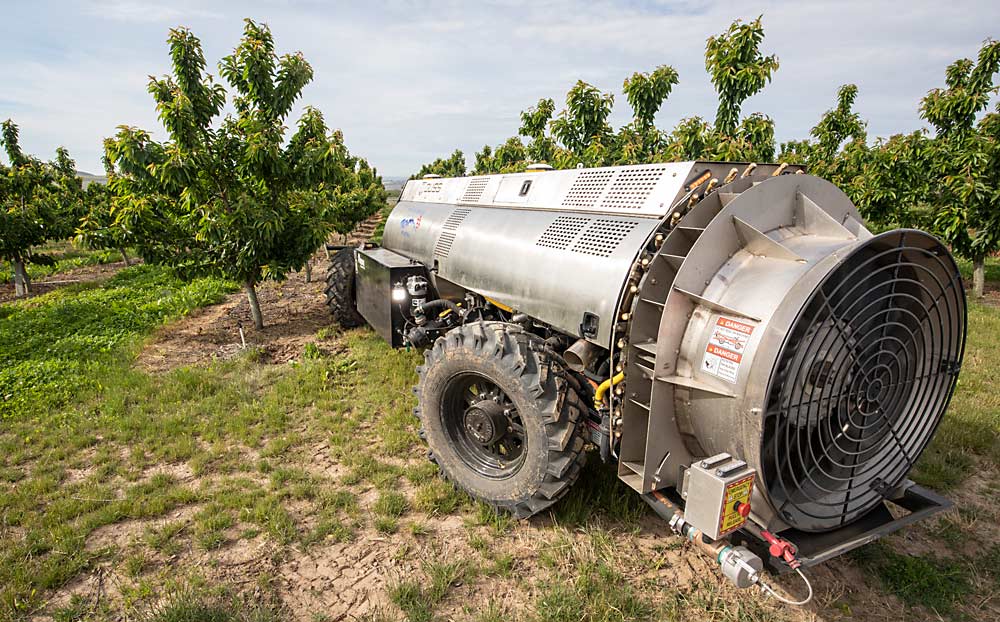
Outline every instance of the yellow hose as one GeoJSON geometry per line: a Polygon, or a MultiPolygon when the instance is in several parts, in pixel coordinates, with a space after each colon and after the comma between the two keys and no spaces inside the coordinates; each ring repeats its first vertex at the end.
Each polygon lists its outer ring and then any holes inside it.
{"type": "Polygon", "coordinates": [[[601,383],[596,390],[594,398],[595,402],[595,407],[599,408],[603,402],[605,393],[612,387],[620,383],[625,377],[624,372],[619,372],[619,373],[601,383]]]}
{"type": "Polygon", "coordinates": [[[514,309],[500,302],[488,297],[483,298],[495,306],[509,313],[514,312],[514,309]]]}

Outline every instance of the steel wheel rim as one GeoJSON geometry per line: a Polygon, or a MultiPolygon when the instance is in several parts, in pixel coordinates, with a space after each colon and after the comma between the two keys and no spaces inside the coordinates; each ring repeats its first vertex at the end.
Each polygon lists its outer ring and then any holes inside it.
{"type": "Polygon", "coordinates": [[[514,476],[520,469],[525,460],[526,438],[523,422],[514,403],[498,384],[486,376],[475,372],[463,372],[450,378],[443,392],[441,407],[442,424],[451,446],[463,463],[480,475],[492,479],[507,479],[514,476]]]}

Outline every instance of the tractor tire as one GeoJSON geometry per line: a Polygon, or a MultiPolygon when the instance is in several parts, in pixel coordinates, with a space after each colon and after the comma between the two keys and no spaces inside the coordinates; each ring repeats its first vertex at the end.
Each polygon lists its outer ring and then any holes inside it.
{"type": "Polygon", "coordinates": [[[419,382],[414,390],[418,397],[417,415],[421,423],[421,435],[430,447],[429,455],[445,478],[478,500],[525,519],[546,509],[558,501],[578,478],[585,460],[584,417],[585,407],[561,366],[544,349],[544,341],[515,325],[496,322],[479,322],[459,327],[442,336],[425,353],[425,364],[418,367],[419,382]]]}
{"type": "Polygon", "coordinates": [[[327,273],[325,290],[326,302],[334,319],[342,328],[354,328],[365,324],[365,319],[357,312],[355,285],[355,260],[354,249],[346,248],[335,253],[331,259],[327,273]]]}

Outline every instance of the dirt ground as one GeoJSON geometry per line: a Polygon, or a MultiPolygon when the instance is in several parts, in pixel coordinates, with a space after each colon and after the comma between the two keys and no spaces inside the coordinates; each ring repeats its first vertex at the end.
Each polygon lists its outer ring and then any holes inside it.
{"type": "Polygon", "coordinates": [[[284,282],[265,282],[258,287],[258,298],[264,314],[265,328],[259,332],[254,326],[247,297],[243,291],[229,295],[222,303],[198,310],[190,315],[159,330],[138,358],[136,364],[141,369],[152,372],[163,372],[177,367],[201,364],[216,358],[228,358],[247,348],[258,348],[264,361],[283,364],[300,356],[306,343],[314,341],[316,331],[331,324],[323,293],[325,273],[329,264],[322,251],[312,260],[312,281],[307,283],[305,271],[291,274],[284,282]]]}
{"type": "MultiPolygon", "coordinates": [[[[152,372],[160,372],[182,366],[200,364],[216,358],[228,358],[246,348],[258,348],[264,361],[281,364],[299,357],[306,343],[312,341],[318,330],[331,324],[324,293],[325,279],[329,263],[326,251],[320,251],[311,259],[311,281],[305,270],[292,274],[283,282],[264,282],[257,288],[258,299],[264,314],[265,328],[259,332],[254,326],[246,293],[241,291],[228,296],[222,303],[198,310],[190,316],[161,329],[141,354],[136,363],[139,368],[152,372]]],[[[335,233],[332,242],[348,245],[357,245],[369,239],[380,221],[382,215],[376,214],[364,222],[343,241],[335,233]]]]}

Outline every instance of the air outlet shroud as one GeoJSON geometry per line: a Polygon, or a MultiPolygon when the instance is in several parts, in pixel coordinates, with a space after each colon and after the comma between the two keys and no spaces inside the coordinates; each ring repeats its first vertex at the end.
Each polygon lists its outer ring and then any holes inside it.
{"type": "Polygon", "coordinates": [[[786,338],[770,382],[761,449],[761,464],[772,502],[783,520],[803,531],[823,531],[855,521],[890,494],[912,467],[934,433],[953,393],[964,350],[966,313],[961,281],[949,252],[932,236],[914,230],[897,230],[875,237],[862,245],[824,279],[803,308],[786,338]]]}
{"type": "Polygon", "coordinates": [[[666,170],[666,166],[660,167],[621,170],[603,197],[601,205],[602,209],[614,210],[621,209],[641,209],[658,183],[666,170]]]}
{"type": "Polygon", "coordinates": [[[475,203],[479,202],[489,182],[489,177],[476,177],[470,179],[459,201],[463,203],[475,203]]]}
{"type": "Polygon", "coordinates": [[[595,205],[616,172],[611,169],[593,169],[580,171],[562,202],[562,207],[577,208],[590,208],[595,205]]]}

